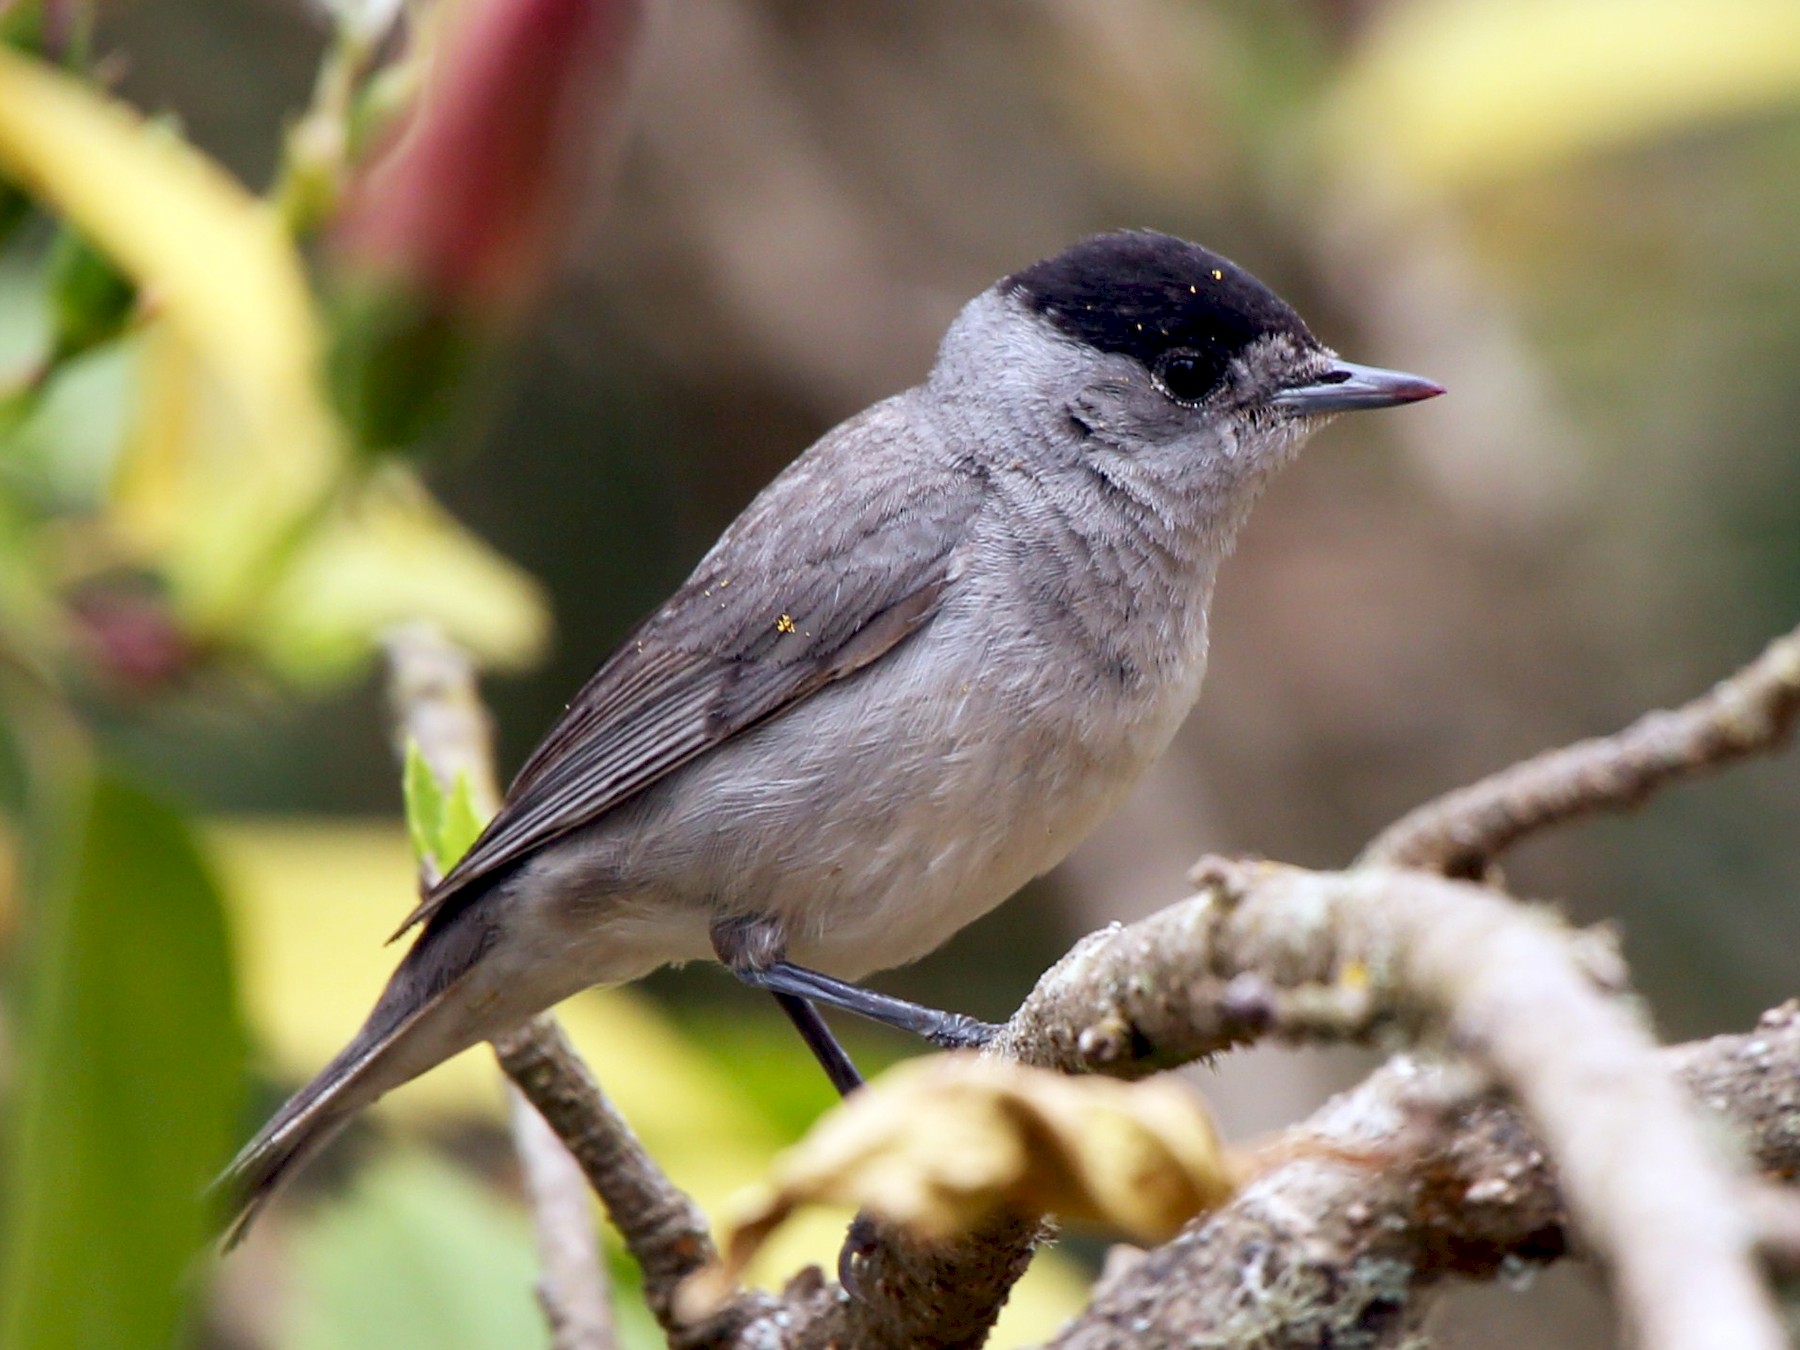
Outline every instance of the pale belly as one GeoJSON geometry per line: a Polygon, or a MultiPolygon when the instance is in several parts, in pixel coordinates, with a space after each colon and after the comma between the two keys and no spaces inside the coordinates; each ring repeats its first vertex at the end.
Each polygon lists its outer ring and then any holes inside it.
{"type": "Polygon", "coordinates": [[[918,959],[1060,861],[1124,796],[1172,738],[1198,690],[1204,644],[1155,684],[1127,688],[1037,658],[984,647],[942,620],[884,663],[880,679],[854,678],[678,772],[639,803],[540,857],[524,904],[552,915],[568,961],[578,948],[587,983],[632,979],[659,965],[709,957],[711,924],[725,915],[772,916],[788,929],[791,959],[849,980],[918,959]],[[964,651],[981,656],[947,679],[964,651]]]}

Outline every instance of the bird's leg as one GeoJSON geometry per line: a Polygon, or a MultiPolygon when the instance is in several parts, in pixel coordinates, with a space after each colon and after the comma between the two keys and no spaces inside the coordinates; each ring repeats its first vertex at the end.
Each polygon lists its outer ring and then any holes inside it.
{"type": "Polygon", "coordinates": [[[790,1019],[824,1071],[834,1088],[844,1097],[863,1085],[863,1078],[856,1066],[829,1028],[815,1006],[805,998],[775,991],[772,996],[790,1019]]]}
{"type": "Polygon", "coordinates": [[[776,994],[837,1008],[920,1036],[943,1049],[979,1048],[998,1032],[998,1027],[963,1015],[940,1011],[848,983],[785,960],[786,939],[777,921],[764,919],[730,919],[713,927],[713,945],[723,963],[741,980],[776,994]]]}
{"type": "Polygon", "coordinates": [[[919,1036],[944,1049],[980,1048],[998,1033],[999,1027],[965,1015],[938,1010],[864,988],[785,961],[779,961],[754,974],[739,974],[741,978],[776,992],[785,993],[846,1011],[919,1036]]]}
{"type": "MultiPolygon", "coordinates": [[[[744,982],[767,989],[758,974],[782,956],[787,942],[779,924],[771,920],[731,919],[715,924],[710,935],[721,962],[744,982]]],[[[863,1078],[814,1005],[803,996],[772,988],[768,989],[814,1055],[832,1085],[844,1097],[862,1085],[863,1078]]]]}

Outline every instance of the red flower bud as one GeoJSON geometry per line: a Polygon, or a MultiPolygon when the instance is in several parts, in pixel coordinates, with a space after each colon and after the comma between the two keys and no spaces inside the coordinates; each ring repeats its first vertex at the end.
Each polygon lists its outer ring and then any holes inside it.
{"type": "Polygon", "coordinates": [[[424,98],[394,145],[353,186],[334,240],[338,256],[360,280],[398,284],[432,307],[503,322],[514,317],[535,297],[555,264],[582,182],[600,159],[596,147],[620,141],[629,61],[642,26],[643,0],[472,0],[460,23],[445,34],[424,98]]]}
{"type": "Polygon", "coordinates": [[[202,655],[158,597],[128,585],[92,585],[71,597],[70,613],[92,669],[111,692],[126,697],[142,697],[169,690],[193,670],[202,655]]]}

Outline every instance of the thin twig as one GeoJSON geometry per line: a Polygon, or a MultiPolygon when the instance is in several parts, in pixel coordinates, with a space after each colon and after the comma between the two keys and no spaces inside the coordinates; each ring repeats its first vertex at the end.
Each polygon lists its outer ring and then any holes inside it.
{"type": "Polygon", "coordinates": [[[408,740],[416,744],[435,776],[446,789],[460,776],[468,778],[473,808],[485,818],[498,808],[499,794],[495,776],[491,721],[479,695],[475,670],[468,656],[430,624],[417,623],[398,626],[383,636],[389,671],[389,698],[393,709],[396,738],[402,753],[408,740]]]}
{"type": "MultiPolygon", "coordinates": [[[[614,1350],[616,1343],[610,1316],[610,1293],[589,1204],[578,1186],[580,1170],[559,1142],[525,1109],[510,1112],[512,1136],[526,1184],[543,1268],[537,1292],[557,1350],[614,1350]],[[578,1182],[572,1194],[562,1190],[571,1177],[578,1182]]],[[[414,741],[434,774],[446,788],[460,776],[468,778],[474,808],[485,818],[498,807],[493,763],[491,723],[479,696],[474,669],[466,654],[428,625],[416,624],[394,629],[386,638],[391,701],[401,739],[414,741]]],[[[560,1036],[554,1021],[547,1016],[531,1023],[521,1034],[527,1041],[560,1036]]]]}
{"type": "Polygon", "coordinates": [[[1666,785],[1781,746],[1800,714],[1800,633],[1799,629],[1771,643],[1756,660],[1682,708],[1649,713],[1618,733],[1546,752],[1416,808],[1383,832],[1363,852],[1361,863],[1415,868],[1478,879],[1496,855],[1528,835],[1591,813],[1633,807],[1666,785]]]}
{"type": "Polygon", "coordinates": [[[590,1272],[604,1267],[596,1233],[588,1211],[592,1203],[583,1171],[531,1103],[511,1084],[508,1090],[509,1119],[526,1192],[536,1220],[537,1248],[543,1273],[537,1286],[538,1300],[551,1333],[551,1350],[613,1350],[618,1344],[606,1282],[592,1278],[590,1272]]]}
{"type": "Polygon", "coordinates": [[[645,1295],[652,1312],[676,1342],[718,1343],[748,1318],[769,1311],[770,1300],[754,1295],[740,1295],[700,1328],[685,1327],[675,1319],[672,1305],[675,1291],[687,1277],[718,1259],[705,1217],[691,1199],[672,1184],[616,1110],[555,1021],[545,1016],[494,1042],[496,1053],[510,1078],[564,1144],[609,1212],[643,1272],[645,1295]]]}

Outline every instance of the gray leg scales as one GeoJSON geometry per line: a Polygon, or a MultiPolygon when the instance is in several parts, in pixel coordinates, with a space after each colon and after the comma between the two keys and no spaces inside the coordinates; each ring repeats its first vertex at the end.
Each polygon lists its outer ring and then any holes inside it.
{"type": "Polygon", "coordinates": [[[835,1087],[845,1095],[861,1084],[861,1077],[822,1019],[815,1005],[829,1006],[920,1036],[943,1049],[975,1048],[987,1043],[1000,1028],[963,1015],[943,1012],[864,988],[785,961],[786,940],[780,926],[770,919],[736,918],[716,924],[711,934],[720,960],[743,982],[770,991],[793,1022],[835,1087]]]}
{"type": "Polygon", "coordinates": [[[830,1030],[816,1008],[804,998],[776,991],[773,996],[795,1026],[840,1096],[847,1096],[862,1085],[864,1080],[854,1063],[830,1030]]]}
{"type": "Polygon", "coordinates": [[[919,1036],[944,1049],[979,1048],[993,1038],[1000,1028],[964,1015],[937,1010],[870,990],[782,960],[759,970],[733,970],[740,979],[779,994],[788,994],[819,1004],[840,1009],[919,1036]]]}

